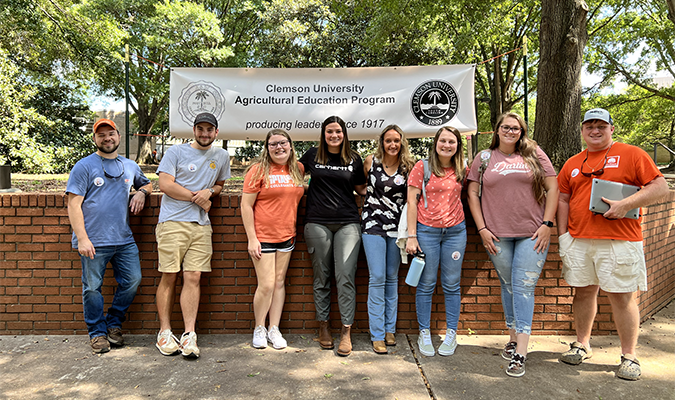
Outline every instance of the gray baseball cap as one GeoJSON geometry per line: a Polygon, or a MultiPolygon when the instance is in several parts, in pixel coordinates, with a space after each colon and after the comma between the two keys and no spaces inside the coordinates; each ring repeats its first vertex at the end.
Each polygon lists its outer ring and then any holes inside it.
{"type": "Polygon", "coordinates": [[[199,124],[200,123],[204,122],[208,123],[212,125],[217,129],[218,127],[218,122],[216,118],[213,114],[207,112],[205,113],[201,113],[196,116],[194,122],[193,126],[195,126],[199,124]]]}
{"type": "Polygon", "coordinates": [[[597,108],[589,110],[585,113],[582,124],[588,121],[593,120],[601,120],[610,124],[613,125],[613,121],[608,111],[604,109],[600,108],[597,108]]]}

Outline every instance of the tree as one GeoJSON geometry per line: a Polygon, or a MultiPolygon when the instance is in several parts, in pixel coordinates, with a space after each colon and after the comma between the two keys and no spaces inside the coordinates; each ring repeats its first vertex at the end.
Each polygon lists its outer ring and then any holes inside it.
{"type": "Polygon", "coordinates": [[[587,40],[586,19],[588,8],[584,0],[550,0],[542,3],[542,15],[540,29],[540,58],[538,72],[538,87],[536,109],[536,124],[534,138],[545,151],[551,160],[554,166],[561,167],[567,159],[581,150],[580,129],[581,82],[580,78],[584,48],[587,40]]]}
{"type": "Polygon", "coordinates": [[[603,80],[599,88],[612,84],[617,77],[629,84],[641,87],[647,92],[675,103],[675,85],[668,87],[657,87],[650,72],[653,68],[664,72],[675,78],[675,19],[673,0],[614,0],[614,1],[598,1],[589,18],[589,52],[587,56],[589,72],[601,74],[603,80]]]}
{"type": "Polygon", "coordinates": [[[124,44],[128,44],[132,54],[130,70],[130,87],[131,105],[138,128],[139,140],[139,149],[136,161],[140,163],[150,163],[152,152],[150,134],[157,123],[166,117],[169,95],[169,85],[170,67],[216,67],[233,54],[230,46],[226,45],[216,15],[206,10],[203,5],[187,2],[177,2],[150,0],[138,0],[122,2],[103,0],[92,0],[83,4],[78,11],[85,17],[91,19],[97,18],[108,22],[112,35],[119,39],[100,52],[108,62],[96,69],[95,80],[101,92],[123,99],[124,89],[123,55],[124,44]]]}
{"type": "Polygon", "coordinates": [[[67,172],[82,155],[91,152],[93,148],[90,134],[87,139],[84,133],[75,126],[75,117],[81,109],[81,104],[71,103],[65,96],[69,95],[69,91],[54,91],[52,86],[42,86],[25,82],[21,75],[19,67],[9,59],[8,53],[0,47],[0,140],[6,153],[0,154],[0,165],[10,161],[13,171],[23,171],[35,173],[67,172]]]}
{"type": "Polygon", "coordinates": [[[413,26],[412,30],[419,34],[426,45],[424,49],[434,55],[432,64],[478,64],[476,70],[476,96],[481,103],[489,105],[489,118],[480,129],[489,130],[503,112],[510,111],[524,99],[522,70],[523,62],[523,52],[513,50],[522,47],[523,37],[528,35],[530,54],[529,80],[528,85],[533,91],[536,87],[536,55],[538,47],[538,38],[532,33],[536,32],[540,13],[540,2],[532,0],[521,1],[505,0],[479,2],[467,0],[452,2],[432,2],[421,0],[403,1],[397,0],[381,1],[386,12],[376,18],[377,29],[386,32],[399,26],[413,26]]]}

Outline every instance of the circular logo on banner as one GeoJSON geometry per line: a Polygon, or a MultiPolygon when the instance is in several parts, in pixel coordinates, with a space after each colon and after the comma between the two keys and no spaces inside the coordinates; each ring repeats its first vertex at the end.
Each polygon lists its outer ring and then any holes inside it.
{"type": "Polygon", "coordinates": [[[184,122],[192,127],[196,115],[206,112],[213,114],[219,120],[225,109],[225,98],[218,86],[211,82],[201,81],[191,83],[182,90],[178,100],[178,110],[184,122]]]}
{"type": "Polygon", "coordinates": [[[439,80],[432,80],[423,83],[415,89],[411,98],[411,110],[416,119],[423,124],[430,126],[440,126],[445,124],[454,118],[458,111],[459,105],[459,100],[457,92],[451,84],[445,81],[439,80]]]}

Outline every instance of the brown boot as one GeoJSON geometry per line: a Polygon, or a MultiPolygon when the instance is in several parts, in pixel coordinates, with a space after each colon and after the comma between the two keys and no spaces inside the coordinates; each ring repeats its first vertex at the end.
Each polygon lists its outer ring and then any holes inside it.
{"type": "Polygon", "coordinates": [[[374,341],[372,342],[373,350],[374,352],[378,354],[387,354],[388,352],[387,348],[385,344],[385,341],[374,341]]]}
{"type": "Polygon", "coordinates": [[[340,342],[337,352],[338,355],[345,357],[350,355],[352,350],[351,335],[350,337],[351,326],[343,325],[342,328],[340,342]]]}
{"type": "Polygon", "coordinates": [[[334,345],[332,337],[330,330],[328,321],[320,321],[319,332],[318,330],[319,342],[320,346],[324,349],[333,349],[334,345]]]}

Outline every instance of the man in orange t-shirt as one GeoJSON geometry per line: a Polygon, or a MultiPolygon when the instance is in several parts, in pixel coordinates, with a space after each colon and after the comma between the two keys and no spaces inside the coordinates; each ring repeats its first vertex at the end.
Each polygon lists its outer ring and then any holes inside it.
{"type": "Polygon", "coordinates": [[[582,135],[588,149],[568,159],[558,176],[560,194],[557,219],[559,238],[559,253],[563,263],[563,275],[568,284],[575,287],[573,310],[577,339],[568,351],[562,354],[560,361],[575,365],[592,356],[590,341],[592,327],[597,310],[597,297],[600,289],[606,292],[610,302],[622,349],[622,362],[615,376],[630,380],[638,380],[641,373],[640,365],[635,352],[638,337],[640,317],[634,295],[637,290],[646,291],[646,269],[642,244],[641,220],[624,218],[629,210],[651,204],[668,193],[668,186],[663,176],[646,152],[634,146],[613,142],[612,137],[614,130],[613,122],[608,111],[598,108],[586,112],[582,125],[582,135]],[[595,214],[589,210],[591,187],[593,178],[607,180],[641,187],[640,191],[622,200],[602,199],[611,206],[604,214],[595,214]]]}

